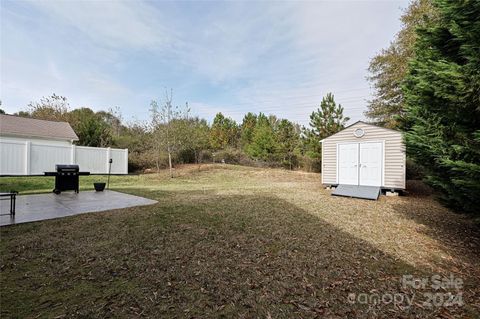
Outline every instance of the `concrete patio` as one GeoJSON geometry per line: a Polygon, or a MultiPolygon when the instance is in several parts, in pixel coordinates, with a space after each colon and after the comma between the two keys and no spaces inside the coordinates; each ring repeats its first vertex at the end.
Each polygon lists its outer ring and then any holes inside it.
{"type": "Polygon", "coordinates": [[[67,192],[57,195],[51,193],[47,194],[27,195],[23,195],[17,196],[16,203],[16,213],[14,217],[9,215],[10,204],[9,200],[0,200],[0,226],[10,225],[29,222],[58,218],[80,214],[97,212],[130,207],[149,205],[157,203],[156,201],[141,197],[109,190],[103,192],[87,191],[83,191],[77,194],[73,192],[67,192]]]}

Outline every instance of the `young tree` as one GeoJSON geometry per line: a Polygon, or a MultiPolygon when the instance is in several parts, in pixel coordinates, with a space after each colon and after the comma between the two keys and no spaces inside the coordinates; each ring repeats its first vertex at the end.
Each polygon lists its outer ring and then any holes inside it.
{"type": "Polygon", "coordinates": [[[320,108],[313,112],[310,116],[310,125],[311,129],[310,132],[313,138],[314,136],[319,143],[323,139],[343,129],[346,123],[349,119],[348,117],[344,117],[343,112],[343,107],[339,104],[337,105],[335,101],[332,93],[328,93],[321,101],[320,108]]]}
{"type": "Polygon", "coordinates": [[[189,111],[188,106],[184,108],[174,107],[172,101],[173,93],[166,91],[164,104],[160,106],[158,102],[154,100],[150,103],[151,121],[151,126],[153,141],[153,146],[155,153],[157,172],[160,168],[160,156],[162,151],[166,152],[168,156],[168,163],[171,177],[173,177],[172,154],[177,151],[185,140],[184,132],[186,131],[181,120],[187,119],[189,111]]]}
{"type": "Polygon", "coordinates": [[[436,11],[430,0],[414,0],[401,17],[402,24],[402,28],[388,48],[384,49],[370,61],[368,70],[370,74],[367,78],[372,84],[375,90],[373,99],[369,101],[368,110],[364,114],[376,124],[391,128],[399,126],[398,117],[404,113],[405,106],[403,93],[401,87],[407,73],[408,63],[414,56],[414,47],[417,37],[415,30],[436,17],[436,11]]]}
{"type": "Polygon", "coordinates": [[[302,145],[302,150],[304,154],[314,161],[319,162],[321,158],[321,145],[320,141],[325,138],[343,129],[349,118],[343,116],[343,107],[339,104],[338,106],[335,101],[332,93],[328,93],[322,100],[319,108],[310,115],[310,129],[306,128],[303,128],[301,137],[302,145]]]}
{"type": "Polygon", "coordinates": [[[441,192],[443,200],[451,206],[478,214],[478,197],[480,193],[480,56],[480,1],[456,1],[436,0],[435,5],[439,13],[439,19],[418,30],[418,37],[415,47],[415,56],[410,65],[404,88],[406,107],[406,113],[403,124],[406,130],[407,153],[425,169],[427,182],[441,192]]]}
{"type": "Polygon", "coordinates": [[[225,117],[222,113],[217,113],[213,121],[212,126],[210,132],[210,142],[213,149],[223,149],[228,146],[235,147],[237,146],[238,132],[238,127],[236,123],[233,119],[225,117]]]}

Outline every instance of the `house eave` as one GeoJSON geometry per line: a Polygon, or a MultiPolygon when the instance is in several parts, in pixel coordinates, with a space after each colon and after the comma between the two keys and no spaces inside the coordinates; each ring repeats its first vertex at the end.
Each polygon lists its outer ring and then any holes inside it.
{"type": "Polygon", "coordinates": [[[67,141],[72,142],[80,140],[78,138],[66,137],[60,137],[44,136],[28,134],[16,134],[0,133],[0,137],[4,137],[9,138],[7,137],[16,138],[34,138],[50,140],[67,141]]]}

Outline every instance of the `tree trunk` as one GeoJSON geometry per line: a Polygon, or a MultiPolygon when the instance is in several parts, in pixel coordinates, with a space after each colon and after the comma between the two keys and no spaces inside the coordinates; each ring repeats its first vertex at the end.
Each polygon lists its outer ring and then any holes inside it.
{"type": "Polygon", "coordinates": [[[173,178],[172,162],[171,156],[171,152],[169,150],[168,155],[169,163],[170,177],[173,178]]]}
{"type": "Polygon", "coordinates": [[[160,156],[159,152],[155,152],[157,153],[156,158],[156,162],[157,174],[159,174],[160,170],[160,156]]]}

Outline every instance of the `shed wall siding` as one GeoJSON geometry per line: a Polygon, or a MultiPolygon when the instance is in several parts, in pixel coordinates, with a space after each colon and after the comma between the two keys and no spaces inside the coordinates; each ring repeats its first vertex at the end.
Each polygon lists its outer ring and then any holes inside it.
{"type": "Polygon", "coordinates": [[[405,189],[405,148],[402,137],[402,133],[395,131],[360,122],[324,140],[322,144],[322,184],[336,184],[337,144],[338,143],[377,141],[384,141],[385,149],[384,187],[405,189]],[[357,138],[352,134],[356,128],[363,128],[366,134],[361,138],[357,138]]]}

